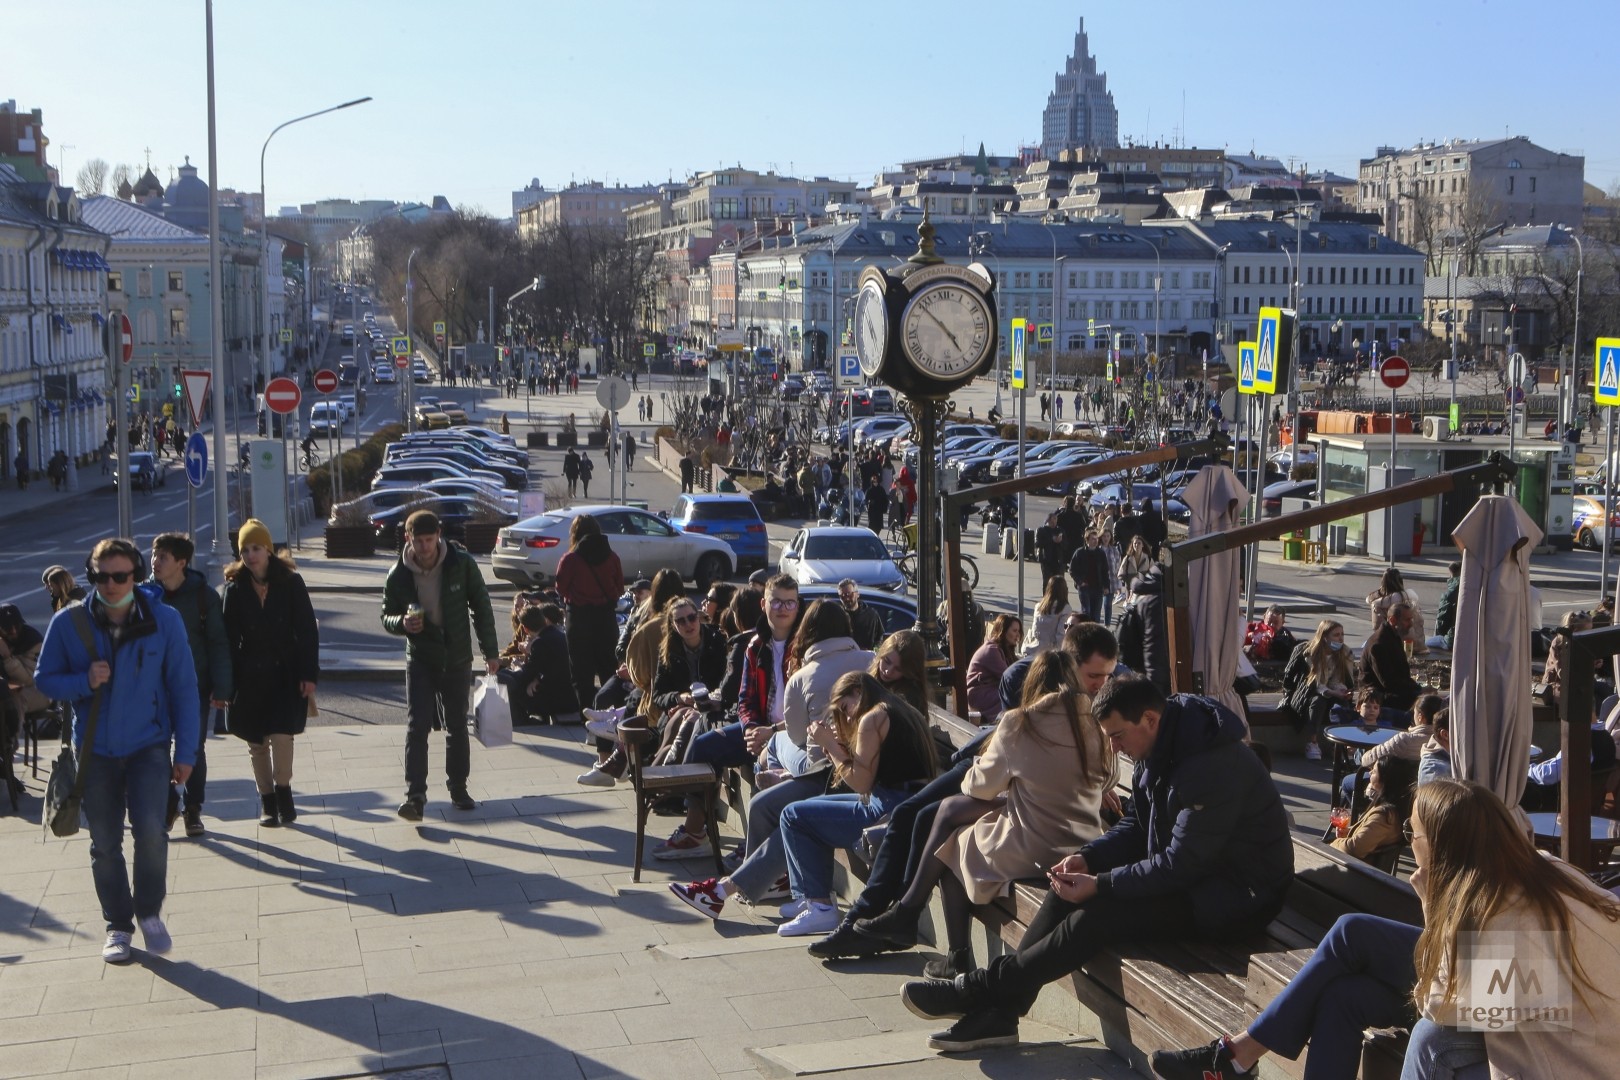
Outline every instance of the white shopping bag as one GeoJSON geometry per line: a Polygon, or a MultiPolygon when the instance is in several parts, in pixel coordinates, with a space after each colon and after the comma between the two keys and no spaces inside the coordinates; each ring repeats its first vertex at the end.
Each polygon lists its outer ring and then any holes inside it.
{"type": "Polygon", "coordinates": [[[513,737],[510,709],[506,687],[494,676],[486,675],[480,679],[473,695],[473,722],[474,734],[480,743],[487,748],[511,745],[513,737]]]}

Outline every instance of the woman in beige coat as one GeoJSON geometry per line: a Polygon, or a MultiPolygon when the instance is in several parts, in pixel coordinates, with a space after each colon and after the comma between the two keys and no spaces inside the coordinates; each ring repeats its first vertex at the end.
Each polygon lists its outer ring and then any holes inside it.
{"type": "Polygon", "coordinates": [[[922,861],[905,895],[884,914],[855,923],[856,931],[903,948],[914,944],[921,913],[936,882],[941,886],[949,956],[927,966],[928,977],[947,978],[975,969],[969,938],[972,906],[1005,894],[1013,880],[1041,877],[1049,867],[1103,833],[1099,804],[1117,778],[1116,761],[1081,689],[1078,666],[1068,653],[1054,649],[1037,655],[1026,679],[1020,708],[1007,713],[962,782],[963,794],[944,801],[926,845],[933,856],[922,861]],[[964,801],[983,808],[982,816],[968,825],[959,825],[964,801]]]}

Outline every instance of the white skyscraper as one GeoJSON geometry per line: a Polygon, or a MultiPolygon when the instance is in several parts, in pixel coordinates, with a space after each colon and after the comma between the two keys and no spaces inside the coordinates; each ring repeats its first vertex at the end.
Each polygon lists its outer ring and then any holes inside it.
{"type": "Polygon", "coordinates": [[[1095,58],[1090,54],[1082,18],[1072,54],[1067,60],[1063,71],[1058,73],[1043,116],[1042,155],[1051,160],[1062,149],[1078,147],[1118,147],[1118,113],[1106,84],[1106,75],[1098,71],[1095,58]]]}

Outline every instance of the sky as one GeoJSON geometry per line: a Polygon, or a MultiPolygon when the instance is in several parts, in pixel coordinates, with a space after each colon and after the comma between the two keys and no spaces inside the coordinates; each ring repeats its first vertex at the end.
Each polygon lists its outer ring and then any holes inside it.
{"type": "MultiPolygon", "coordinates": [[[[1520,134],[1547,148],[1586,155],[1586,180],[1606,189],[1620,177],[1620,137],[1611,72],[1620,5],[1591,0],[1366,0],[1353,6],[1157,1],[1151,5],[1027,0],[1011,7],[947,0],[903,4],[513,0],[277,0],[216,0],[214,18],[220,186],[257,191],[259,150],[282,121],[369,94],[371,102],[294,125],[277,134],[266,155],[267,198],[272,208],[335,197],[429,202],[434,195],[502,217],[510,214],[511,192],[536,179],[550,188],[573,182],[655,183],[726,165],[862,182],[901,161],[963,151],[1009,154],[1040,139],[1041,114],[1082,19],[1119,111],[1121,139],[1227,149],[1349,175],[1380,146],[1520,134]]],[[[57,4],[10,2],[0,47],[0,99],[42,111],[52,159],[70,185],[87,158],[152,166],[164,183],[188,155],[208,179],[204,0],[176,0],[148,9],[108,0],[76,0],[69,18],[57,4]]]]}

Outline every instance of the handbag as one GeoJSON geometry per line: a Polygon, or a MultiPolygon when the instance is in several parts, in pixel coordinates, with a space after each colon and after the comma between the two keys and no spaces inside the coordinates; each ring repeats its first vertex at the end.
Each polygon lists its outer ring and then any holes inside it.
{"type": "Polygon", "coordinates": [[[512,745],[513,735],[510,708],[506,686],[494,676],[486,675],[480,679],[473,696],[473,721],[474,735],[484,747],[489,748],[512,745]]]}
{"type": "MultiPolygon", "coordinates": [[[[86,776],[79,768],[71,743],[71,724],[63,727],[63,743],[47,785],[44,807],[45,823],[56,837],[71,837],[80,830],[82,800],[86,776]]],[[[99,658],[86,610],[80,605],[72,608],[70,618],[86,649],[92,664],[99,658]]],[[[93,747],[102,693],[99,687],[94,692],[85,731],[84,746],[93,747]]]]}

